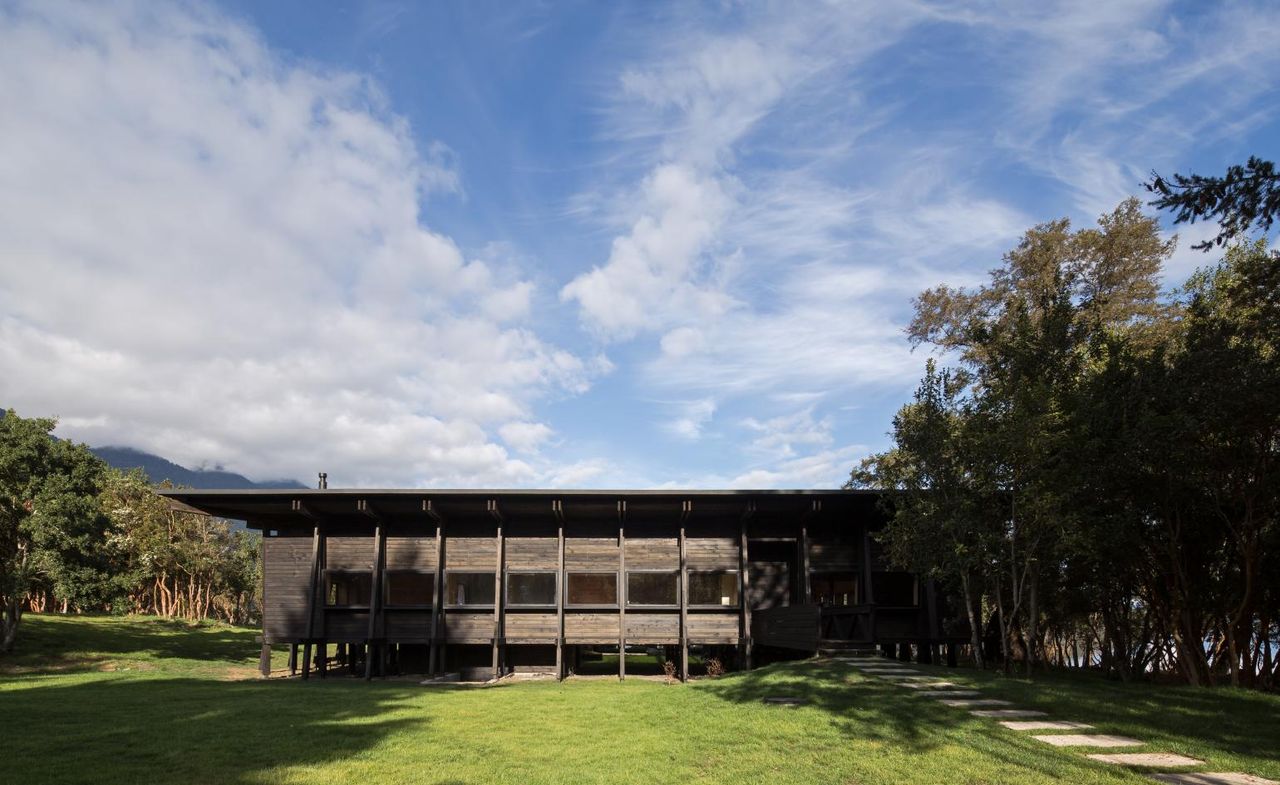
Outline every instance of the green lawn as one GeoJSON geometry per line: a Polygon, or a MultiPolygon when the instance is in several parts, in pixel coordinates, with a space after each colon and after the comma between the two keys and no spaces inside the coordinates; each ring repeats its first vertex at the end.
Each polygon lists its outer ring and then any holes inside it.
{"type": "MultiPolygon", "coordinates": [[[[694,684],[668,686],[656,680],[537,682],[491,687],[423,687],[411,681],[253,679],[257,651],[253,631],[220,626],[191,627],[154,620],[27,616],[17,654],[0,660],[0,781],[16,783],[450,783],[922,783],[1150,783],[1140,775],[1090,762],[1077,750],[1059,750],[872,678],[860,676],[849,666],[817,661],[786,664],[694,684]],[[808,697],[810,704],[796,709],[761,705],[763,695],[808,697]]],[[[1090,677],[1041,677],[1032,682],[964,671],[925,668],[1064,719],[1092,721],[1101,732],[1126,734],[1154,742],[1144,749],[1175,751],[1206,759],[1210,770],[1239,770],[1280,780],[1280,697],[1227,689],[1207,690],[1118,684],[1090,677]]]]}

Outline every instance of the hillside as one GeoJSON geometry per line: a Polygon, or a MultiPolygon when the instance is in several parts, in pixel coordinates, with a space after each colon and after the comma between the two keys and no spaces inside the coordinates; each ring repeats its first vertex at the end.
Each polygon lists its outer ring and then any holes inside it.
{"type": "Polygon", "coordinates": [[[107,446],[89,448],[112,467],[127,470],[140,467],[153,482],[158,483],[168,480],[176,485],[200,489],[220,488],[241,489],[266,488],[279,488],[290,489],[308,487],[296,480],[284,479],[255,482],[240,474],[222,469],[189,469],[159,456],[129,447],[107,446]]]}

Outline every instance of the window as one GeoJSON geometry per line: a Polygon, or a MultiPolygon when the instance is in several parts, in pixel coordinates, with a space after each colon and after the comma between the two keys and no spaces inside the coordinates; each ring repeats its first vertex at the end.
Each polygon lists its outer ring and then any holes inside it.
{"type": "Polygon", "coordinates": [[[678,577],[677,573],[657,572],[627,572],[627,601],[629,605],[665,606],[678,604],[678,577]]]}
{"type": "Polygon", "coordinates": [[[858,604],[860,600],[859,573],[813,573],[810,578],[810,588],[812,596],[814,602],[822,605],[843,606],[858,604]]]}
{"type": "Polygon", "coordinates": [[[716,571],[690,571],[688,575],[689,597],[689,606],[715,606],[736,607],[739,603],[739,577],[736,572],[716,571]]]}
{"type": "Polygon", "coordinates": [[[451,572],[446,575],[446,588],[445,599],[447,605],[460,606],[493,606],[495,598],[495,576],[493,572],[451,572]]]}
{"type": "Polygon", "coordinates": [[[580,572],[567,574],[567,587],[566,602],[570,605],[617,605],[617,574],[612,572],[599,573],[595,572],[591,573],[580,572]]]}
{"type": "Polygon", "coordinates": [[[522,573],[510,572],[507,577],[507,604],[513,606],[535,606],[556,605],[556,574],[550,572],[522,573]]]}
{"type": "Polygon", "coordinates": [[[890,572],[873,572],[872,577],[873,598],[876,604],[882,606],[895,606],[912,607],[918,605],[917,581],[914,575],[910,573],[890,572]]]}
{"type": "Polygon", "coordinates": [[[406,570],[390,570],[386,572],[385,603],[389,606],[431,606],[434,599],[434,574],[429,572],[406,570]]]}
{"type": "Polygon", "coordinates": [[[366,607],[370,605],[372,583],[372,575],[368,572],[350,572],[328,571],[326,575],[325,593],[326,605],[331,607],[362,606],[366,607]]]}

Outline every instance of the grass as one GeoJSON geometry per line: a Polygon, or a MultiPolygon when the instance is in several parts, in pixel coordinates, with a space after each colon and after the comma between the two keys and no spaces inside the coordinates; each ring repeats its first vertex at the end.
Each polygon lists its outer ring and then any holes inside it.
{"type": "MultiPolygon", "coordinates": [[[[1093,763],[1076,750],[1057,749],[836,663],[795,662],[682,686],[652,680],[531,682],[492,687],[423,687],[412,681],[253,679],[257,650],[254,631],[216,625],[194,627],[148,619],[25,617],[17,654],[0,659],[0,781],[29,784],[104,782],[191,783],[555,783],[1126,783],[1151,782],[1140,774],[1093,763]],[[797,694],[810,702],[799,708],[765,706],[762,696],[797,694]]],[[[917,666],[1063,719],[1093,722],[1100,732],[1129,735],[1152,742],[1146,749],[1182,752],[1208,761],[1208,770],[1237,770],[1280,780],[1275,742],[1280,738],[1280,697],[1227,689],[1208,690],[1119,684],[1087,676],[1044,676],[1028,681],[989,674],[917,666]]]]}

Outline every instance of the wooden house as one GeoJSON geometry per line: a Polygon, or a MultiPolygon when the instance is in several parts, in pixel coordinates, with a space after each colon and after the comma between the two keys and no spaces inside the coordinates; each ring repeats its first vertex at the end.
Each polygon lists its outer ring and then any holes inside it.
{"type": "Polygon", "coordinates": [[[537,671],[563,676],[581,662],[584,652],[616,651],[619,677],[625,677],[628,651],[657,650],[688,676],[690,648],[751,667],[753,661],[787,652],[876,647],[931,660],[945,643],[953,660],[956,637],[944,634],[950,615],[943,597],[912,574],[888,569],[873,534],[885,520],[874,493],[861,491],[484,490],[178,490],[164,495],[208,514],[244,521],[262,534],[264,668],[269,664],[267,646],[286,644],[301,655],[303,677],[317,669],[324,674],[338,661],[369,676],[389,672],[462,672],[467,679],[537,671]]]}

